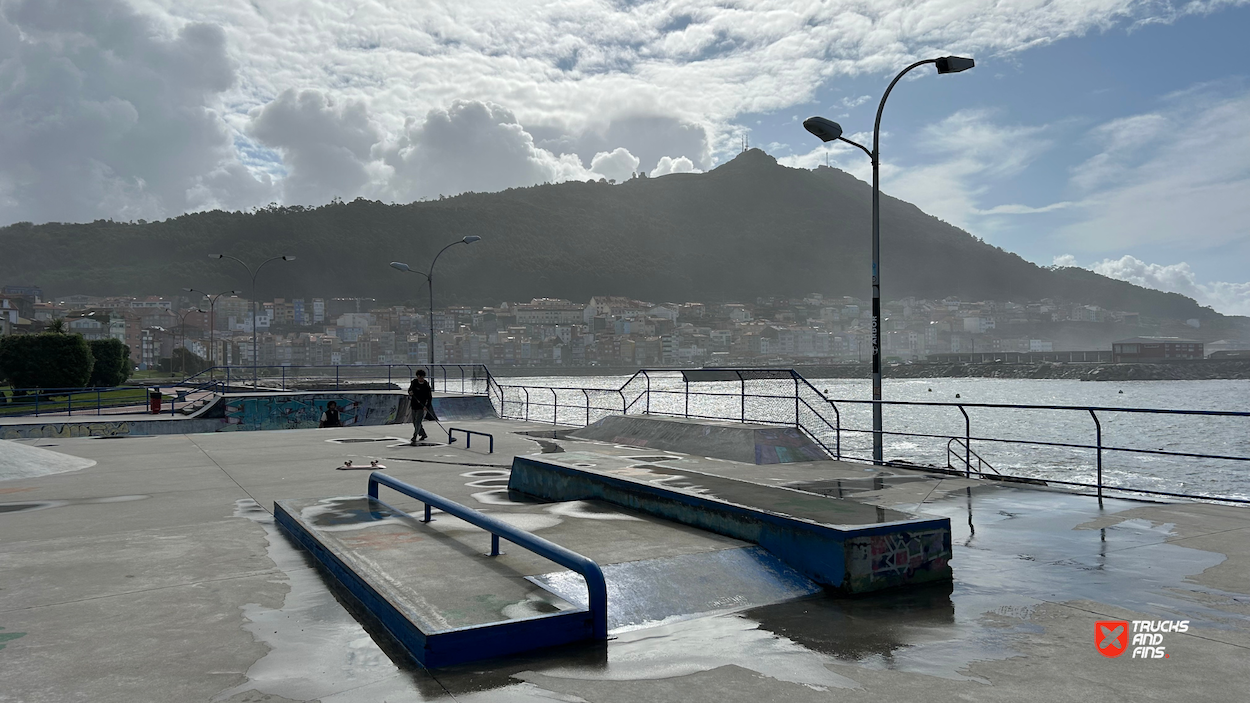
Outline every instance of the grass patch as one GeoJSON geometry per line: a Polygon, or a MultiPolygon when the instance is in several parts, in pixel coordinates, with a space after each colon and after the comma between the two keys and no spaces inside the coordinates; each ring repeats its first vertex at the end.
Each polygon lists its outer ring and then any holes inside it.
{"type": "MultiPolygon", "coordinates": [[[[122,388],[120,389],[104,389],[99,391],[87,389],[81,391],[67,392],[29,393],[25,396],[15,395],[11,389],[0,389],[0,417],[62,412],[73,410],[89,411],[99,408],[112,408],[129,406],[148,405],[148,392],[146,388],[122,388]]],[[[167,402],[172,397],[164,396],[167,402]]]]}

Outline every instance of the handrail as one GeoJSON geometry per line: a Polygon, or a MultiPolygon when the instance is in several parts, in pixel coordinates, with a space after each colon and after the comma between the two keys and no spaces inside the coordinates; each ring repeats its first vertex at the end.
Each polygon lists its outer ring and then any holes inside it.
{"type": "Polygon", "coordinates": [[[486,514],[398,480],[380,472],[372,472],[369,477],[368,496],[374,500],[378,500],[378,485],[382,484],[425,503],[424,523],[431,520],[431,506],[484,529],[492,534],[492,556],[499,555],[498,539],[502,536],[512,543],[582,575],[586,583],[589,597],[589,611],[592,617],[592,637],[602,640],[607,639],[607,587],[601,568],[591,559],[486,514]]]}
{"type": "MultiPolygon", "coordinates": [[[[956,444],[963,448],[970,455],[977,458],[978,462],[978,473],[984,473],[982,469],[986,466],[997,475],[1001,475],[1001,473],[975,451],[966,445],[964,439],[957,437],[951,437],[947,443],[947,468],[954,470],[954,468],[950,461],[951,455],[959,456],[957,452],[953,449],[952,444],[956,444]]],[[[966,457],[961,457],[966,464],[966,470],[971,472],[971,466],[966,457]]]]}

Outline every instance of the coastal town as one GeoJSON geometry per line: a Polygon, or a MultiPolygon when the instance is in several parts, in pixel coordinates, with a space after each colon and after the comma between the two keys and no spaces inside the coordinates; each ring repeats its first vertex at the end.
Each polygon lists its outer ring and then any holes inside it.
{"type": "MultiPolygon", "coordinates": [[[[549,297],[482,307],[454,305],[433,310],[433,360],[437,363],[484,363],[496,367],[535,367],[539,368],[764,365],[829,365],[866,363],[871,357],[871,309],[868,301],[852,297],[826,297],[815,293],[799,298],[768,297],[732,303],[651,302],[613,296],[595,296],[585,303],[549,297]]],[[[426,363],[431,357],[430,313],[418,307],[384,304],[372,298],[277,298],[257,302],[253,324],[252,302],[230,291],[212,296],[193,291],[170,297],[45,296],[39,287],[9,285],[0,291],[0,335],[38,333],[54,327],[90,340],[113,338],[127,345],[136,368],[192,373],[208,366],[303,366],[426,363]]],[[[1045,299],[1028,302],[903,299],[885,301],[882,311],[882,354],[887,363],[962,361],[1053,362],[1109,362],[1250,356],[1250,339],[1211,337],[1224,331],[1205,327],[1202,320],[1151,319],[1135,313],[1045,299]]]]}

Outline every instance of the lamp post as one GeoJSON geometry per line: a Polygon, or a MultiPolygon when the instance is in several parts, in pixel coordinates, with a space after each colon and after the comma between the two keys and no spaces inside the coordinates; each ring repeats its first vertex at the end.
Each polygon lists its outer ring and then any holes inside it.
{"type": "Polygon", "coordinates": [[[210,380],[213,378],[215,366],[215,303],[218,298],[224,295],[237,295],[238,291],[232,290],[213,295],[190,287],[182,289],[186,292],[199,292],[210,300],[209,320],[210,326],[209,360],[210,366],[210,380]]]}
{"type": "MultiPolygon", "coordinates": [[[[185,317],[193,312],[203,313],[207,312],[199,308],[194,308],[181,313],[180,318],[179,329],[181,333],[183,346],[185,349],[185,340],[186,336],[185,323],[185,317]]],[[[173,355],[175,357],[178,346],[175,342],[175,346],[171,356],[171,375],[175,374],[173,355]]],[[[185,353],[182,367],[182,371],[185,377],[185,353]]]]}
{"type": "Polygon", "coordinates": [[[246,269],[251,279],[251,301],[253,336],[252,357],[254,373],[253,388],[258,388],[258,359],[256,295],[256,284],[257,276],[262,268],[267,264],[275,260],[294,261],[296,257],[292,255],[285,255],[270,258],[260,263],[254,270],[244,262],[236,257],[220,254],[210,254],[209,259],[229,259],[238,263],[246,269]]]}
{"type": "Polygon", "coordinates": [[[883,462],[881,387],[880,298],[880,199],[879,172],[879,141],[881,120],[885,104],[893,88],[904,75],[921,65],[934,64],[939,74],[962,72],[976,66],[972,58],[949,56],[919,61],[907,67],[897,74],[884,93],[879,104],[874,125],[872,150],[843,136],[841,126],[823,117],[811,117],[804,121],[804,127],[824,142],[839,140],[861,149],[870,157],[873,176],[872,207],[872,328],[873,456],[873,463],[880,466],[883,462]]]}
{"type": "Polygon", "coordinates": [[[429,330],[428,359],[431,370],[434,363],[434,338],[435,334],[433,320],[434,307],[433,288],[433,280],[432,276],[435,264],[444,251],[457,244],[471,244],[481,240],[480,236],[469,235],[447,245],[436,255],[430,265],[428,273],[424,273],[413,269],[405,263],[394,261],[390,263],[391,267],[404,272],[417,273],[426,277],[429,288],[429,330]]]}

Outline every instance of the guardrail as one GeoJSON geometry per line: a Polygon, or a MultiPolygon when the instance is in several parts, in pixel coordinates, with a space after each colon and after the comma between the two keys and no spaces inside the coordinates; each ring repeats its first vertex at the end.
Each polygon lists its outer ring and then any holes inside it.
{"type": "MultiPolygon", "coordinates": [[[[1166,490],[1105,480],[1103,459],[1112,454],[1247,463],[1250,456],[1215,453],[1196,446],[1195,451],[1179,451],[1173,444],[1193,440],[1183,433],[1148,447],[1104,443],[1102,420],[1111,413],[1181,417],[1250,419],[1250,412],[956,402],[883,401],[829,398],[793,369],[704,369],[680,371],[643,369],[632,375],[618,388],[499,385],[501,417],[574,426],[587,425],[608,414],[648,413],[697,419],[723,420],[797,427],[821,445],[836,459],[871,463],[872,459],[844,448],[844,438],[873,434],[872,429],[844,424],[850,408],[878,403],[895,408],[922,406],[931,410],[951,409],[960,413],[962,432],[922,432],[886,430],[881,435],[906,440],[938,439],[945,445],[932,448],[944,454],[932,457],[928,465],[896,458],[883,463],[905,468],[952,467],[951,458],[956,455],[963,465],[958,471],[968,477],[1011,478],[1091,490],[1101,500],[1106,492],[1250,504],[1250,499],[1182,490],[1166,490]],[[1046,427],[1038,422],[1029,425],[1034,437],[1020,438],[974,435],[969,409],[990,410],[1000,414],[1018,411],[1078,413],[1092,423],[1093,442],[1036,439],[1046,427]],[[998,444],[1086,452],[1092,462],[1070,468],[1092,468],[1093,481],[1011,473],[1002,459],[991,457],[985,447],[998,444]]],[[[1250,437],[1250,427],[1228,430],[1250,437]]]]}
{"type": "Polygon", "coordinates": [[[180,405],[185,408],[191,402],[187,398],[194,393],[211,394],[220,391],[220,382],[206,382],[192,385],[168,384],[98,388],[0,388],[0,420],[7,417],[37,417],[43,415],[62,415],[69,416],[146,413],[150,412],[150,394],[155,391],[162,396],[161,413],[176,414],[180,405]]]}
{"type": "Polygon", "coordinates": [[[424,503],[424,523],[432,521],[431,508],[435,507],[449,514],[489,531],[492,537],[491,556],[499,556],[499,538],[503,537],[514,544],[582,575],[587,586],[589,611],[592,617],[592,632],[596,639],[607,639],[607,587],[601,568],[591,559],[483,513],[396,479],[380,472],[374,472],[369,475],[368,497],[379,500],[379,485],[384,485],[424,503]]]}
{"type": "Polygon", "coordinates": [[[408,383],[419,369],[424,370],[437,391],[489,395],[495,381],[488,368],[482,364],[354,364],[349,365],[304,365],[214,366],[183,379],[180,384],[206,379],[224,383],[225,387],[262,391],[288,391],[292,384],[301,383],[324,382],[325,390],[330,390],[329,385],[333,381],[333,390],[339,391],[342,384],[355,381],[376,381],[402,385],[408,383]]]}

